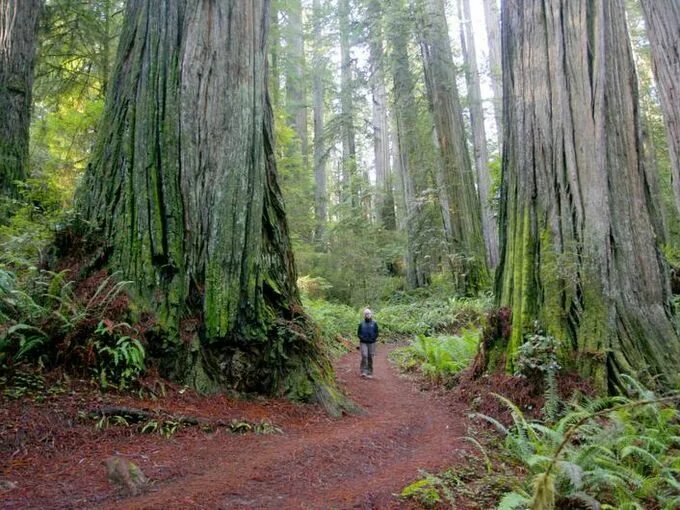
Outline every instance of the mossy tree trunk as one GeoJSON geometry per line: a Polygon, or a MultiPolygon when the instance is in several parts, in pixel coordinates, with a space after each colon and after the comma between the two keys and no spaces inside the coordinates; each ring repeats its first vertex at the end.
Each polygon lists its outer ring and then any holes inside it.
{"type": "Polygon", "coordinates": [[[170,341],[165,351],[169,374],[205,392],[227,388],[248,391],[273,392],[285,391],[310,398],[330,374],[330,369],[319,355],[315,332],[302,311],[296,285],[296,275],[273,153],[272,116],[267,95],[266,48],[269,1],[139,0],[128,3],[116,67],[97,144],[77,200],[79,211],[100,228],[110,267],[136,283],[136,296],[142,305],[154,309],[170,341]]]}
{"type": "Polygon", "coordinates": [[[44,0],[0,0],[0,196],[15,197],[17,192],[15,181],[25,180],[28,172],[30,113],[32,102],[32,92],[38,22],[44,0]]]}
{"type": "Polygon", "coordinates": [[[621,0],[507,0],[503,7],[504,143],[501,224],[501,263],[497,275],[497,294],[501,305],[511,306],[513,330],[507,349],[509,368],[526,331],[536,319],[545,330],[560,341],[564,360],[583,374],[594,377],[601,387],[621,388],[621,373],[633,374],[649,382],[656,378],[669,385],[676,377],[680,359],[680,342],[673,324],[667,271],[657,246],[641,145],[636,79],[621,0]]]}
{"type": "Polygon", "coordinates": [[[651,50],[654,73],[657,82],[660,100],[667,132],[668,145],[671,164],[671,173],[676,205],[680,211],[680,3],[676,0],[641,0],[642,9],[644,13],[651,50]]]}
{"type": "Polygon", "coordinates": [[[420,0],[418,4],[419,35],[427,91],[441,155],[442,181],[448,204],[443,211],[446,218],[447,234],[453,252],[452,263],[460,292],[470,294],[476,292],[488,279],[485,244],[483,234],[481,205],[475,182],[475,177],[466,143],[462,110],[457,89],[455,72],[443,0],[420,0]]]}

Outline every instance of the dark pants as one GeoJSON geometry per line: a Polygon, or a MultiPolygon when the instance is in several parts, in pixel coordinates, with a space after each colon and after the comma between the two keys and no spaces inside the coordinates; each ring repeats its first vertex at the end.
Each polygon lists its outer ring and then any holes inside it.
{"type": "Polygon", "coordinates": [[[372,375],[373,371],[373,358],[375,354],[376,347],[376,343],[368,343],[360,342],[361,362],[360,369],[362,374],[372,375]]]}

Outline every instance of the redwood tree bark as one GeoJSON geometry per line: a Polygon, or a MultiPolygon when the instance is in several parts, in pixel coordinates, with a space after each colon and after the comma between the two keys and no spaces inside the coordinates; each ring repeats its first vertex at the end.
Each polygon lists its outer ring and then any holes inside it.
{"type": "Polygon", "coordinates": [[[641,0],[641,4],[645,17],[648,35],[650,42],[654,73],[658,85],[659,97],[665,121],[671,165],[672,184],[677,206],[680,211],[680,3],[675,0],[641,0]]]}
{"type": "Polygon", "coordinates": [[[497,289],[500,304],[511,307],[513,331],[506,350],[510,369],[524,334],[535,320],[560,342],[564,362],[612,390],[622,388],[621,373],[630,373],[650,383],[656,378],[666,384],[673,384],[680,361],[680,341],[673,324],[667,270],[656,243],[641,145],[636,79],[621,0],[507,0],[503,6],[504,143],[501,224],[501,265],[498,270],[497,289]]]}
{"type": "Polygon", "coordinates": [[[302,311],[296,284],[296,274],[274,160],[271,110],[267,96],[266,57],[268,1],[139,0],[128,3],[116,68],[98,142],[78,196],[79,211],[100,229],[109,266],[135,282],[137,300],[157,312],[158,321],[171,340],[166,357],[170,374],[204,392],[228,388],[269,392],[285,391],[296,397],[327,397],[329,366],[320,358],[317,337],[302,311]]]}
{"type": "Polygon", "coordinates": [[[38,20],[43,4],[43,0],[0,0],[0,196],[16,196],[16,188],[14,181],[26,179],[28,171],[28,159],[30,116],[38,20]]]}
{"type": "Polygon", "coordinates": [[[467,147],[462,112],[457,89],[450,41],[446,20],[443,0],[420,0],[419,11],[420,31],[420,43],[427,91],[440,149],[443,175],[441,180],[448,199],[448,206],[444,212],[448,217],[450,228],[448,235],[454,255],[454,275],[457,279],[459,290],[464,293],[475,293],[488,279],[488,274],[482,224],[482,211],[478,193],[475,184],[475,178],[467,147]]]}

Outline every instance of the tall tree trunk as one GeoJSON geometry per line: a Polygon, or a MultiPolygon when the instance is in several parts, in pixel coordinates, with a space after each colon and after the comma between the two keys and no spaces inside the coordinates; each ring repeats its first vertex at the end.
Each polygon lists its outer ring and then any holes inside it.
{"type": "Polygon", "coordinates": [[[497,267],[499,256],[497,223],[492,210],[490,193],[491,183],[489,168],[489,158],[486,135],[479,74],[477,63],[476,47],[471,22],[470,0],[459,0],[459,16],[461,20],[461,43],[464,59],[473,142],[478,188],[482,209],[482,224],[489,267],[493,268],[497,267]]]}
{"type": "Polygon", "coordinates": [[[172,343],[165,354],[170,374],[202,391],[229,389],[287,393],[297,397],[328,397],[325,384],[330,368],[320,355],[317,339],[300,305],[293,259],[274,160],[271,110],[267,94],[266,49],[269,1],[141,0],[128,3],[116,69],[97,145],[78,197],[78,208],[85,218],[98,225],[109,266],[135,282],[136,298],[156,312],[172,343]]]}
{"type": "Polygon", "coordinates": [[[308,163],[308,130],[307,113],[306,82],[303,29],[302,22],[302,5],[301,0],[288,0],[287,16],[288,22],[285,33],[286,37],[287,62],[286,69],[286,108],[290,122],[300,142],[300,152],[305,168],[308,163]]]}
{"type": "Polygon", "coordinates": [[[321,25],[322,17],[320,0],[313,0],[313,34],[314,40],[313,81],[312,85],[313,91],[314,153],[315,195],[315,240],[317,244],[323,242],[328,215],[327,210],[327,187],[326,164],[324,153],[324,139],[323,135],[324,127],[324,94],[321,73],[323,66],[323,62],[321,50],[321,25]]]}
{"type": "Polygon", "coordinates": [[[43,5],[43,0],[0,0],[0,196],[16,196],[16,181],[24,180],[27,176],[28,170],[30,117],[38,19],[43,5]]]}
{"type": "Polygon", "coordinates": [[[271,0],[270,13],[270,22],[269,35],[270,39],[269,48],[269,88],[271,100],[275,108],[281,104],[280,54],[281,50],[281,30],[279,20],[279,5],[282,0],[271,0]]]}
{"type": "Polygon", "coordinates": [[[377,224],[389,230],[396,230],[395,209],[391,175],[389,141],[389,127],[387,105],[387,93],[385,85],[383,36],[382,23],[382,10],[379,0],[372,0],[369,4],[369,19],[371,20],[369,40],[369,54],[371,74],[372,108],[373,139],[376,179],[376,188],[375,213],[377,224]]]}
{"type": "Polygon", "coordinates": [[[394,114],[396,129],[398,164],[394,165],[399,171],[401,189],[403,196],[407,240],[406,267],[408,284],[413,288],[425,285],[428,279],[428,275],[420,255],[417,229],[422,207],[418,198],[419,187],[416,180],[417,171],[423,169],[418,163],[422,153],[416,132],[417,120],[417,113],[414,95],[414,79],[409,66],[408,53],[409,36],[411,32],[411,22],[403,0],[390,1],[388,16],[390,24],[386,31],[389,35],[391,48],[391,68],[393,83],[394,114]]]}
{"type": "Polygon", "coordinates": [[[352,71],[350,33],[350,17],[351,7],[350,0],[339,0],[338,8],[341,54],[341,90],[340,94],[342,123],[342,185],[341,202],[348,206],[354,211],[358,206],[359,201],[357,185],[357,160],[355,134],[354,117],[352,71]]]}
{"type": "Polygon", "coordinates": [[[654,73],[658,84],[659,96],[667,132],[673,188],[678,209],[680,210],[680,4],[675,0],[640,0],[645,17],[651,49],[654,73]]]}
{"type": "Polygon", "coordinates": [[[655,377],[667,384],[675,380],[680,359],[680,341],[672,323],[669,286],[665,264],[657,248],[649,201],[649,188],[642,158],[636,80],[621,0],[507,0],[503,8],[504,117],[506,126],[504,147],[501,224],[501,262],[496,286],[500,304],[512,307],[512,335],[507,349],[509,369],[526,332],[536,319],[545,330],[559,340],[564,360],[577,370],[614,390],[622,387],[621,373],[631,373],[651,383],[655,377]]]}
{"type": "Polygon", "coordinates": [[[493,102],[494,114],[497,131],[499,153],[502,153],[503,127],[502,121],[503,117],[502,112],[502,105],[503,101],[502,92],[502,77],[500,19],[498,4],[498,0],[482,0],[484,9],[488,49],[489,71],[493,95],[493,102]]]}
{"type": "Polygon", "coordinates": [[[484,239],[483,235],[481,206],[478,193],[475,187],[475,178],[466,144],[462,111],[458,95],[452,54],[445,14],[443,0],[419,0],[420,39],[427,92],[438,138],[444,175],[442,180],[448,197],[451,232],[449,232],[451,247],[454,252],[454,275],[457,279],[459,292],[474,293],[488,280],[484,239]]]}

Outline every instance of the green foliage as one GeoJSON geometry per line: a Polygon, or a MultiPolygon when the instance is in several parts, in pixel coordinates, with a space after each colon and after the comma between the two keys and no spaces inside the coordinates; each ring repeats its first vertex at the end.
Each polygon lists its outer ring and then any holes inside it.
{"type": "Polygon", "coordinates": [[[473,329],[468,329],[461,332],[460,336],[447,336],[429,337],[419,334],[409,346],[395,349],[391,354],[391,359],[397,363],[402,369],[409,370],[418,369],[434,383],[443,383],[467,367],[476,354],[479,342],[479,330],[473,329]]]}
{"type": "Polygon", "coordinates": [[[95,370],[102,388],[106,389],[110,383],[122,390],[127,389],[133,381],[137,379],[145,369],[145,360],[146,352],[139,339],[126,335],[119,335],[117,331],[129,331],[134,330],[127,323],[113,324],[101,321],[95,330],[96,338],[94,345],[96,349],[98,362],[95,370]]]}
{"type": "Polygon", "coordinates": [[[332,301],[342,302],[355,307],[365,306],[370,303],[377,303],[387,299],[397,291],[403,289],[404,281],[401,273],[402,263],[403,240],[399,233],[382,229],[364,222],[361,217],[329,225],[325,239],[320,241],[323,246],[323,251],[309,244],[297,243],[295,247],[296,260],[300,274],[321,277],[325,280],[324,297],[332,301]]]}
{"type": "Polygon", "coordinates": [[[505,435],[505,447],[527,470],[529,474],[522,487],[503,498],[501,508],[531,508],[535,510],[546,510],[565,507],[570,502],[578,501],[593,508],[677,508],[680,503],[680,410],[667,404],[678,401],[678,397],[660,399],[631,379],[626,377],[631,394],[636,398],[613,397],[571,404],[571,410],[552,425],[528,421],[516,405],[499,396],[512,412],[513,424],[509,429],[498,427],[505,435]],[[532,495],[528,504],[528,494],[532,495]]]}
{"type": "Polygon", "coordinates": [[[319,326],[322,338],[327,351],[333,356],[337,356],[347,352],[349,345],[356,342],[356,332],[357,326],[361,318],[360,311],[354,309],[346,305],[332,303],[323,300],[309,299],[303,299],[303,303],[305,308],[316,324],[319,326]]]}
{"type": "Polygon", "coordinates": [[[455,332],[463,328],[480,325],[492,302],[487,298],[459,298],[455,297],[447,298],[437,296],[421,299],[396,295],[389,304],[379,309],[380,324],[383,330],[392,334],[421,334],[430,335],[437,332],[455,332]]]}
{"type": "Polygon", "coordinates": [[[426,508],[434,508],[444,500],[453,505],[455,501],[447,486],[446,481],[439,477],[424,471],[420,474],[424,477],[407,486],[401,491],[400,497],[406,499],[411,499],[426,508]]]}
{"type": "Polygon", "coordinates": [[[553,337],[544,333],[535,322],[534,331],[525,335],[523,344],[519,347],[517,358],[515,362],[516,370],[516,375],[522,375],[532,378],[538,375],[543,378],[545,390],[545,406],[543,410],[544,414],[549,421],[556,419],[559,409],[559,396],[557,392],[557,383],[556,376],[561,367],[558,362],[558,354],[559,342],[553,337]]]}
{"type": "Polygon", "coordinates": [[[148,434],[153,433],[157,433],[163,437],[168,438],[174,435],[178,431],[181,426],[180,422],[171,419],[165,420],[159,420],[151,419],[140,425],[139,430],[142,433],[148,434]]]}
{"type": "Polygon", "coordinates": [[[89,295],[76,296],[73,281],[68,279],[68,270],[57,273],[33,268],[22,272],[23,280],[19,280],[14,272],[0,268],[0,316],[4,319],[0,329],[0,368],[9,368],[19,362],[27,362],[50,368],[58,363],[78,371],[92,371],[104,390],[111,384],[125,390],[144,370],[145,351],[134,329],[124,323],[116,324],[107,317],[119,296],[131,282],[127,281],[115,281],[115,275],[103,276],[97,283],[96,289],[89,295]]]}

